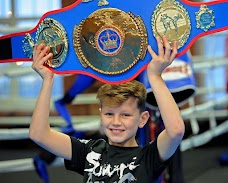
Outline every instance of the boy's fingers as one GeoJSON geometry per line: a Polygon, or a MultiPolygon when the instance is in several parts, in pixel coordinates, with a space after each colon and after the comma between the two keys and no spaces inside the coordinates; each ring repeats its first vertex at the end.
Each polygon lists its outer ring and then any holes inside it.
{"type": "Polygon", "coordinates": [[[148,46],[148,50],[152,58],[155,58],[157,56],[155,52],[153,50],[149,44],[148,46]]]}
{"type": "Polygon", "coordinates": [[[44,44],[42,43],[38,45],[35,45],[33,54],[33,58],[37,58],[44,46],[44,44]]]}
{"type": "Polygon", "coordinates": [[[44,63],[45,63],[50,60],[52,59],[53,55],[52,53],[49,53],[47,54],[40,59],[37,59],[37,62],[33,62],[32,67],[33,69],[37,71],[38,69],[39,71],[39,68],[43,67],[44,63]]]}
{"type": "Polygon", "coordinates": [[[37,57],[37,60],[40,60],[40,64],[45,64],[43,63],[47,61],[47,57],[46,57],[48,54],[50,49],[49,46],[45,46],[47,47],[43,47],[42,46],[43,50],[41,50],[37,57]]]}
{"type": "Polygon", "coordinates": [[[169,42],[166,36],[163,36],[163,40],[165,48],[165,55],[164,55],[166,60],[169,61],[170,59],[171,47],[169,42]]]}
{"type": "Polygon", "coordinates": [[[171,61],[175,59],[176,56],[178,51],[176,50],[178,50],[177,45],[177,41],[174,41],[172,51],[172,55],[171,53],[170,59],[171,61]]]}
{"type": "Polygon", "coordinates": [[[158,49],[158,55],[163,56],[164,54],[164,50],[161,38],[159,37],[161,36],[158,36],[156,37],[158,49]]]}
{"type": "Polygon", "coordinates": [[[46,62],[52,58],[53,54],[52,53],[48,53],[44,58],[45,62],[46,62]]]}

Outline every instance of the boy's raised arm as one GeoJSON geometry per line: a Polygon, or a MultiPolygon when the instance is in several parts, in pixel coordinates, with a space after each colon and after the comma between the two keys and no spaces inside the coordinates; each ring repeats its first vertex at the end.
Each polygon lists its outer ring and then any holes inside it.
{"type": "Polygon", "coordinates": [[[54,74],[47,68],[43,64],[48,60],[52,58],[52,54],[49,51],[49,47],[42,44],[38,45],[40,46],[35,46],[34,50],[33,55],[34,60],[33,61],[32,68],[42,77],[43,81],[42,87],[36,103],[32,118],[32,121],[30,125],[29,132],[29,137],[36,143],[45,149],[56,155],[64,158],[70,160],[72,155],[70,137],[67,135],[60,132],[55,131],[50,128],[49,120],[50,104],[51,95],[54,79],[54,74]]]}
{"type": "Polygon", "coordinates": [[[148,78],[154,94],[165,126],[165,130],[164,130],[159,134],[157,143],[158,149],[161,159],[165,161],[173,155],[177,148],[180,144],[184,134],[185,128],[183,120],[180,112],[178,107],[166,85],[164,81],[161,76],[163,70],[171,64],[175,57],[177,53],[177,43],[175,42],[173,46],[172,51],[168,41],[166,37],[163,37],[164,48],[163,46],[161,38],[157,37],[158,51],[158,55],[156,55],[149,45],[148,50],[152,57],[152,61],[148,65],[147,70],[148,78]]]}

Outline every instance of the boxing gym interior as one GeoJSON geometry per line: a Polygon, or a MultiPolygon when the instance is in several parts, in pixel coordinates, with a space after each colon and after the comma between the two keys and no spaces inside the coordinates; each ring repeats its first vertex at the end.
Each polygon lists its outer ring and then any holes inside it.
{"type": "MultiPolygon", "coordinates": [[[[203,29],[203,34],[195,35],[191,42],[183,43],[190,45],[171,67],[164,76],[165,81],[180,109],[185,125],[185,135],[169,166],[162,175],[160,183],[228,183],[228,177],[228,29],[228,24],[221,28],[209,30],[224,23],[227,15],[220,16],[210,10],[206,9],[198,12],[198,16],[203,14],[212,15],[210,26],[200,25],[203,29]],[[172,79],[174,75],[179,75],[180,79],[172,79]],[[215,19],[225,20],[219,24],[215,19]]],[[[83,179],[81,175],[66,170],[62,159],[44,150],[29,139],[29,126],[35,105],[42,83],[42,78],[31,68],[32,60],[27,60],[8,61],[1,58],[5,62],[0,62],[0,183],[14,183],[18,182],[25,183],[69,183],[73,182],[82,183],[83,179]]],[[[96,91],[104,82],[96,78],[73,73],[55,74],[55,80],[51,99],[50,124],[52,128],[71,135],[75,135],[79,138],[94,139],[104,137],[100,131],[99,108],[99,102],[96,98],[96,91]],[[71,119],[72,124],[67,123],[66,117],[71,119]],[[73,126],[73,130],[68,128],[69,124],[73,126]]],[[[0,38],[9,35],[14,36],[19,32],[25,32],[31,30],[37,30],[41,17],[51,11],[71,6],[77,1],[73,0],[0,0],[0,38]]],[[[145,83],[148,94],[148,101],[147,106],[151,116],[145,128],[137,133],[137,138],[140,145],[153,140],[162,129],[162,120],[157,116],[158,112],[152,89],[145,83]]],[[[106,5],[114,0],[97,0],[96,3],[106,5]]],[[[192,2],[203,3],[213,2],[208,0],[189,0],[192,2]]],[[[6,48],[0,44],[0,51],[3,56],[6,48]]],[[[142,72],[135,78],[140,80],[146,74],[142,72]]],[[[211,7],[217,3],[208,3],[208,7],[211,7]]],[[[75,19],[77,15],[72,14],[70,18],[75,19]]],[[[192,29],[199,29],[191,23],[192,29]]],[[[79,3],[90,3],[90,1],[83,1],[79,3]]],[[[218,3],[227,2],[226,0],[218,1],[218,3]]],[[[179,0],[182,4],[187,0],[179,0]]]]}

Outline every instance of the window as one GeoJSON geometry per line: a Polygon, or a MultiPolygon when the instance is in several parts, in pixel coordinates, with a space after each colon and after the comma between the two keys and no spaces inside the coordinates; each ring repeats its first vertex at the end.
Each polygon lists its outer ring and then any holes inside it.
{"type": "Polygon", "coordinates": [[[208,36],[205,37],[205,59],[208,58],[215,58],[215,59],[209,61],[213,63],[207,63],[214,65],[214,66],[205,71],[206,76],[205,77],[205,83],[208,88],[213,89],[207,96],[208,99],[217,99],[225,96],[226,94],[226,65],[228,64],[224,64],[226,55],[226,49],[225,49],[228,45],[226,40],[228,37],[227,31],[219,33],[208,36]],[[217,60],[216,58],[221,58],[222,59],[217,60]],[[223,59],[224,61],[221,60],[223,59]]]}
{"type": "MultiPolygon", "coordinates": [[[[51,10],[57,9],[61,8],[61,0],[50,0],[52,1],[44,0],[1,0],[0,13],[0,36],[12,33],[17,32],[28,30],[34,28],[43,14],[51,10]]],[[[21,68],[28,68],[28,72],[31,68],[31,62],[22,62],[18,63],[12,63],[0,64],[0,97],[4,97],[9,96],[16,93],[18,96],[23,98],[28,97],[36,97],[38,94],[42,83],[41,78],[37,75],[33,73],[32,75],[30,71],[27,75],[26,72],[20,76],[16,77],[7,77],[7,70],[11,70],[11,72],[15,71],[21,68]],[[11,85],[15,85],[15,80],[17,87],[11,85]],[[10,90],[18,90],[13,92],[10,90]],[[14,80],[14,82],[11,81],[14,80]]],[[[56,97],[62,96],[63,90],[63,81],[62,76],[56,74],[56,78],[54,84],[53,92],[53,96],[56,97]]]]}

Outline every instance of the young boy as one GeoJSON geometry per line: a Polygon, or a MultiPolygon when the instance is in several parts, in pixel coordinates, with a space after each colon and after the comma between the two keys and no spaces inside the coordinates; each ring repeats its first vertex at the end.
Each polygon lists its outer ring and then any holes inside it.
{"type": "Polygon", "coordinates": [[[35,46],[33,55],[34,57],[33,68],[43,79],[43,84],[34,111],[30,128],[30,138],[39,145],[52,153],[65,159],[65,165],[67,169],[75,171],[83,175],[85,183],[122,183],[129,182],[148,183],[157,182],[158,178],[169,163],[172,156],[182,140],[184,133],[184,124],[177,106],[171,94],[165,84],[161,76],[162,72],[167,66],[171,64],[177,53],[177,43],[175,42],[172,50],[166,37],[163,37],[164,47],[161,38],[157,37],[158,55],[148,45],[148,50],[153,59],[148,65],[147,70],[148,74],[148,78],[158,104],[165,128],[159,135],[156,140],[148,144],[144,147],[139,147],[135,138],[137,130],[145,125],[149,118],[149,112],[145,111],[146,91],[144,85],[134,80],[123,84],[114,85],[106,84],[101,87],[98,91],[97,97],[100,101],[100,106],[101,126],[108,139],[108,143],[103,140],[89,140],[91,141],[78,140],[65,134],[52,130],[48,122],[50,101],[53,82],[53,73],[43,65],[46,61],[52,57],[48,47],[43,44],[35,46]]]}

